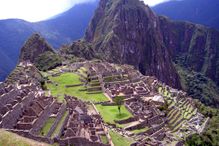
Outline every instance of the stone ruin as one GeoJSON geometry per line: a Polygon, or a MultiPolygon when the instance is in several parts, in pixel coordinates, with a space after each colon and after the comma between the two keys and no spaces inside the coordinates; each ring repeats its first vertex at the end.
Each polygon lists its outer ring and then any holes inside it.
{"type": "Polygon", "coordinates": [[[79,146],[90,146],[94,145],[101,146],[106,146],[109,144],[103,144],[100,138],[101,135],[106,135],[103,126],[101,117],[98,115],[88,115],[85,103],[73,97],[65,96],[66,103],[58,103],[54,97],[50,96],[45,96],[44,92],[43,92],[37,79],[32,77],[36,75],[34,66],[29,63],[25,62],[18,65],[25,70],[27,74],[18,72],[11,76],[10,81],[15,80],[17,81],[13,85],[8,82],[2,83],[0,86],[0,127],[12,132],[16,133],[22,136],[36,140],[42,142],[51,143],[57,142],[61,145],[67,145],[71,144],[79,146]],[[40,132],[49,119],[54,119],[54,122],[47,133],[40,132]],[[59,123],[63,117],[63,123],[59,123]],[[56,131],[59,126],[59,124],[61,128],[56,131]]]}
{"type": "MultiPolygon", "coordinates": [[[[108,97],[112,99],[117,96],[121,96],[125,97],[125,107],[133,114],[132,118],[114,122],[128,125],[122,130],[125,134],[134,130],[144,129],[146,130],[135,134],[126,134],[137,141],[131,145],[170,145],[174,142],[178,143],[175,145],[182,145],[185,137],[195,133],[201,133],[204,129],[209,119],[200,114],[195,107],[192,99],[185,93],[172,88],[158,81],[156,78],[142,75],[132,67],[125,65],[117,65],[104,62],[93,62],[88,61],[79,63],[72,64],[52,75],[55,76],[65,72],[76,72],[81,76],[81,81],[86,85],[89,92],[93,93],[100,92],[104,92],[108,97]],[[80,68],[84,68],[84,73],[77,72],[80,68]]],[[[45,95],[41,88],[39,81],[40,77],[36,68],[28,62],[19,64],[19,69],[9,77],[9,80],[4,83],[0,84],[0,127],[18,134],[35,140],[52,144],[52,143],[57,142],[62,146],[71,144],[79,146],[105,146],[110,144],[104,144],[101,140],[101,136],[107,136],[106,128],[103,123],[101,116],[98,114],[89,114],[85,103],[73,97],[65,96],[65,103],[58,103],[54,97],[45,95]],[[55,120],[47,133],[40,132],[49,119],[55,120]],[[12,81],[17,81],[13,84],[11,84],[12,81]],[[25,72],[18,72],[22,70],[25,72]]]]}
{"type": "Polygon", "coordinates": [[[100,136],[106,136],[105,132],[104,131],[104,125],[102,124],[102,120],[100,116],[98,115],[89,115],[85,104],[79,100],[75,98],[69,96],[65,96],[65,97],[67,104],[67,108],[69,112],[65,122],[64,127],[58,140],[61,145],[67,145],[70,140],[73,145],[81,145],[79,141],[79,137],[80,139],[81,137],[82,141],[86,139],[87,140],[89,145],[102,145],[100,136]]]}
{"type": "Polygon", "coordinates": [[[144,76],[133,68],[127,65],[117,65],[104,62],[88,62],[90,61],[84,63],[83,67],[86,69],[86,73],[91,76],[90,81],[98,79],[103,92],[107,94],[112,99],[117,96],[121,96],[125,97],[125,105],[128,110],[132,113],[134,117],[132,118],[115,122],[122,124],[127,124],[131,123],[131,125],[124,128],[125,130],[130,131],[139,129],[147,127],[147,130],[139,133],[133,137],[137,141],[134,145],[157,145],[161,144],[165,145],[169,145],[173,142],[177,142],[176,146],[177,145],[181,145],[183,140],[185,136],[188,136],[194,133],[199,133],[203,130],[205,126],[208,121],[208,118],[204,118],[200,113],[198,113],[191,98],[187,96],[186,92],[179,91],[168,86],[160,82],[154,77],[144,76]],[[163,108],[169,108],[163,111],[161,109],[163,108]],[[174,136],[177,133],[178,137],[174,136]]]}

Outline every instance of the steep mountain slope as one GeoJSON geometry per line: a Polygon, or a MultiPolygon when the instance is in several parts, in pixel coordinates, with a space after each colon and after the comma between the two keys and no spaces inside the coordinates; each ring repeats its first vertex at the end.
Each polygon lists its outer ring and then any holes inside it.
{"type": "Polygon", "coordinates": [[[48,40],[48,41],[54,48],[58,48],[63,44],[68,43],[74,40],[76,40],[82,37],[87,27],[95,9],[97,5],[97,2],[93,2],[89,3],[79,4],[75,6],[68,11],[49,20],[36,23],[32,23],[22,20],[16,19],[0,20],[0,50],[1,54],[0,63],[0,81],[4,80],[5,78],[16,65],[19,55],[20,49],[27,38],[31,36],[34,33],[39,33],[48,40]]]}
{"type": "Polygon", "coordinates": [[[98,1],[94,1],[89,3],[79,4],[75,6],[66,12],[63,13],[57,16],[52,19],[36,23],[35,24],[35,29],[40,32],[47,39],[49,43],[53,45],[53,47],[58,48],[62,45],[68,43],[72,42],[74,40],[80,39],[84,34],[89,23],[98,4],[98,1]]]}
{"type": "Polygon", "coordinates": [[[9,72],[13,69],[13,65],[14,66],[12,61],[11,60],[5,53],[0,51],[0,57],[1,55],[0,63],[1,61],[0,68],[0,81],[4,80],[6,77],[8,72],[9,72]],[[4,62],[7,62],[7,64],[2,63],[4,62]]]}
{"type": "Polygon", "coordinates": [[[183,0],[179,1],[171,1],[162,3],[157,5],[152,8],[156,13],[160,15],[164,15],[170,17],[171,19],[178,20],[183,20],[192,22],[205,25],[211,27],[215,28],[219,30],[219,15],[218,11],[219,7],[219,1],[215,0],[183,0]]]}
{"type": "Polygon", "coordinates": [[[43,38],[38,34],[34,34],[26,41],[24,45],[21,49],[21,52],[19,58],[19,62],[22,62],[27,61],[35,64],[37,68],[44,71],[55,67],[61,64],[62,63],[60,58],[58,54],[56,54],[56,53],[51,46],[47,43],[45,39],[43,38]]]}
{"type": "Polygon", "coordinates": [[[32,27],[31,23],[25,22],[27,21],[12,19],[8,19],[10,20],[0,20],[0,57],[0,81],[4,80],[5,78],[15,66],[17,62],[18,58],[19,51],[23,44],[23,43],[34,31],[32,27]]]}
{"type": "Polygon", "coordinates": [[[21,49],[20,57],[19,58],[19,62],[25,61],[29,61],[33,63],[35,62],[37,57],[42,54],[48,51],[49,52],[55,53],[50,45],[46,42],[44,38],[42,38],[39,34],[35,34],[33,35],[26,41],[24,45],[21,49]]]}
{"type": "MultiPolygon", "coordinates": [[[[156,76],[160,80],[174,87],[180,88],[180,83],[178,74],[173,64],[177,64],[188,70],[192,70],[196,72],[200,72],[209,78],[209,83],[213,81],[215,82],[212,84],[219,84],[219,32],[215,30],[199,25],[187,22],[178,22],[172,21],[165,17],[154,14],[149,7],[144,5],[143,2],[132,0],[101,0],[93,18],[89,26],[83,39],[73,43],[69,47],[65,47],[61,50],[61,54],[71,54],[89,59],[97,58],[121,64],[125,63],[133,65],[143,73],[143,74],[156,76]]],[[[202,101],[208,103],[209,106],[216,101],[218,102],[213,105],[218,105],[219,97],[218,93],[214,91],[203,94],[202,101]],[[214,94],[217,96],[212,97],[214,94]]],[[[205,86],[209,88],[216,85],[209,84],[205,86]]],[[[192,87],[196,88],[199,85],[195,85],[192,87]]],[[[194,92],[199,91],[199,89],[195,89],[194,92]]],[[[191,93],[191,95],[195,95],[196,93],[191,93]]],[[[180,78],[184,78],[181,75],[180,78]]],[[[183,88],[186,90],[189,88],[183,88]]]]}
{"type": "Polygon", "coordinates": [[[168,19],[164,17],[160,17],[160,27],[162,31],[162,35],[166,37],[164,37],[165,46],[170,49],[173,58],[176,62],[177,63],[183,66],[183,67],[191,69],[197,72],[201,72],[205,75],[213,80],[218,86],[219,84],[219,32],[215,30],[207,28],[203,26],[185,22],[177,22],[171,21],[168,19]]]}
{"type": "MultiPolygon", "coordinates": [[[[84,38],[85,42],[91,43],[94,50],[95,56],[101,59],[113,62],[122,64],[126,63],[134,66],[138,69],[144,74],[157,76],[161,81],[165,82],[170,85],[180,88],[179,78],[173,65],[171,59],[170,53],[168,49],[164,46],[163,37],[159,28],[159,18],[153,13],[149,7],[144,5],[143,2],[138,1],[134,0],[117,0],[113,1],[109,0],[101,0],[93,18],[87,30],[84,38]]],[[[78,48],[73,45],[69,48],[71,49],[78,48]]]]}

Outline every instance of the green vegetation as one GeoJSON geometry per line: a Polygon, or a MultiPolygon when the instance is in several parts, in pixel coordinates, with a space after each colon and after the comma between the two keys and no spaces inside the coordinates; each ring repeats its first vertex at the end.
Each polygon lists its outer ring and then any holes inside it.
{"type": "Polygon", "coordinates": [[[65,112],[58,124],[51,137],[53,138],[57,135],[59,134],[60,130],[62,127],[63,123],[66,118],[68,114],[68,113],[66,110],[65,112]]]}
{"type": "Polygon", "coordinates": [[[105,135],[101,135],[100,137],[103,144],[108,144],[108,140],[106,136],[105,135]]]}
{"type": "Polygon", "coordinates": [[[19,136],[19,135],[9,132],[8,132],[4,130],[0,129],[0,146],[49,146],[48,144],[37,142],[33,140],[19,136]]]}
{"type": "Polygon", "coordinates": [[[183,87],[186,92],[187,90],[188,95],[192,96],[193,98],[198,99],[203,103],[206,105],[211,106],[215,106],[215,107],[219,106],[219,89],[215,83],[210,79],[204,76],[203,74],[192,71],[186,70],[186,69],[181,67],[178,65],[176,65],[176,67],[180,76],[181,82],[183,87]]]}
{"type": "Polygon", "coordinates": [[[101,92],[89,94],[84,86],[78,86],[66,88],[66,85],[75,85],[82,84],[81,80],[80,82],[80,78],[77,74],[73,73],[64,73],[57,77],[54,77],[50,76],[49,79],[54,83],[47,83],[47,88],[50,89],[52,95],[56,97],[58,97],[58,101],[64,101],[64,97],[65,93],[67,95],[74,96],[84,101],[91,101],[95,102],[108,101],[107,97],[101,92]]]}
{"type": "Polygon", "coordinates": [[[131,139],[124,137],[117,133],[113,131],[110,131],[110,135],[115,146],[130,146],[134,141],[131,139]]]}
{"type": "Polygon", "coordinates": [[[48,51],[38,56],[35,62],[37,68],[42,71],[46,71],[54,68],[62,64],[62,60],[61,59],[58,55],[53,52],[48,51]]]}
{"type": "Polygon", "coordinates": [[[115,104],[119,107],[118,108],[119,114],[121,114],[121,107],[124,103],[124,97],[118,96],[117,95],[114,99],[115,104]]]}
{"type": "Polygon", "coordinates": [[[133,116],[132,115],[127,109],[126,109],[124,105],[121,106],[121,114],[118,113],[118,107],[116,106],[108,106],[96,105],[97,109],[100,113],[103,118],[103,119],[106,123],[115,124],[115,121],[113,120],[122,120],[127,119],[133,116]]]}
{"type": "Polygon", "coordinates": [[[202,134],[201,135],[195,134],[190,137],[186,139],[186,145],[191,146],[189,145],[207,146],[218,146],[219,144],[219,110],[215,108],[208,107],[203,104],[197,100],[196,101],[196,106],[202,114],[206,116],[206,117],[210,117],[210,119],[209,123],[208,123],[206,128],[202,134]]]}
{"type": "Polygon", "coordinates": [[[46,122],[42,129],[41,129],[40,133],[42,136],[46,136],[48,133],[51,127],[55,121],[55,118],[49,118],[46,122]]]}
{"type": "Polygon", "coordinates": [[[94,52],[95,52],[92,46],[93,45],[89,43],[84,40],[79,40],[75,42],[73,42],[75,43],[70,46],[72,47],[62,47],[60,50],[61,53],[64,54],[68,54],[69,56],[70,57],[66,56],[68,60],[69,59],[73,61],[71,62],[75,61],[78,61],[80,57],[81,58],[91,59],[95,58],[94,56],[94,52]]]}
{"type": "Polygon", "coordinates": [[[145,127],[141,129],[137,129],[130,132],[132,132],[136,134],[147,131],[149,128],[147,127],[145,127]]]}

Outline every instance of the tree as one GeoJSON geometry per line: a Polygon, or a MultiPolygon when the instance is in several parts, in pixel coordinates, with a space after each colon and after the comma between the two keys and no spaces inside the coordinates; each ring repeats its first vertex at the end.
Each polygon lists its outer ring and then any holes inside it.
{"type": "Polygon", "coordinates": [[[116,96],[114,99],[115,104],[118,106],[119,114],[121,114],[121,107],[124,103],[124,97],[122,96],[116,96]]]}

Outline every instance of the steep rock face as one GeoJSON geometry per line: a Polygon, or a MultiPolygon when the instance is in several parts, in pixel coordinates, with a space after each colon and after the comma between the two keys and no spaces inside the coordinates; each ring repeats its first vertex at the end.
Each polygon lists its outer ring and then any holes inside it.
{"type": "Polygon", "coordinates": [[[149,7],[144,5],[143,2],[138,1],[134,0],[101,0],[99,4],[99,8],[96,10],[95,15],[92,20],[88,28],[84,39],[92,44],[98,58],[108,61],[122,64],[125,63],[133,65],[138,69],[144,74],[149,75],[153,75],[157,77],[161,80],[174,87],[180,87],[179,78],[174,67],[172,63],[169,49],[166,48],[163,41],[163,36],[159,27],[159,18],[151,11],[149,7]]]}
{"type": "Polygon", "coordinates": [[[25,43],[23,47],[21,49],[19,60],[19,62],[24,61],[31,61],[29,62],[35,63],[38,56],[46,52],[51,52],[55,53],[54,52],[51,46],[46,42],[44,38],[43,38],[38,34],[33,34],[25,43]]]}
{"type": "Polygon", "coordinates": [[[72,53],[80,57],[90,58],[91,56],[108,61],[121,64],[125,63],[133,65],[145,75],[154,75],[160,80],[174,87],[180,87],[180,80],[172,62],[173,61],[197,72],[201,72],[213,80],[219,85],[219,33],[215,30],[199,25],[186,22],[180,22],[172,21],[167,18],[154,14],[149,7],[144,5],[144,3],[137,0],[101,0],[93,18],[86,32],[85,37],[81,41],[73,43],[68,49],[67,53],[72,53]]]}
{"type": "Polygon", "coordinates": [[[160,28],[162,31],[162,35],[166,37],[164,37],[165,46],[168,48],[172,48],[171,53],[173,57],[179,63],[185,67],[193,70],[197,72],[201,72],[202,73],[213,80],[214,81],[219,85],[219,32],[215,30],[199,25],[194,24],[186,22],[173,22],[164,17],[160,17],[160,28]]]}

